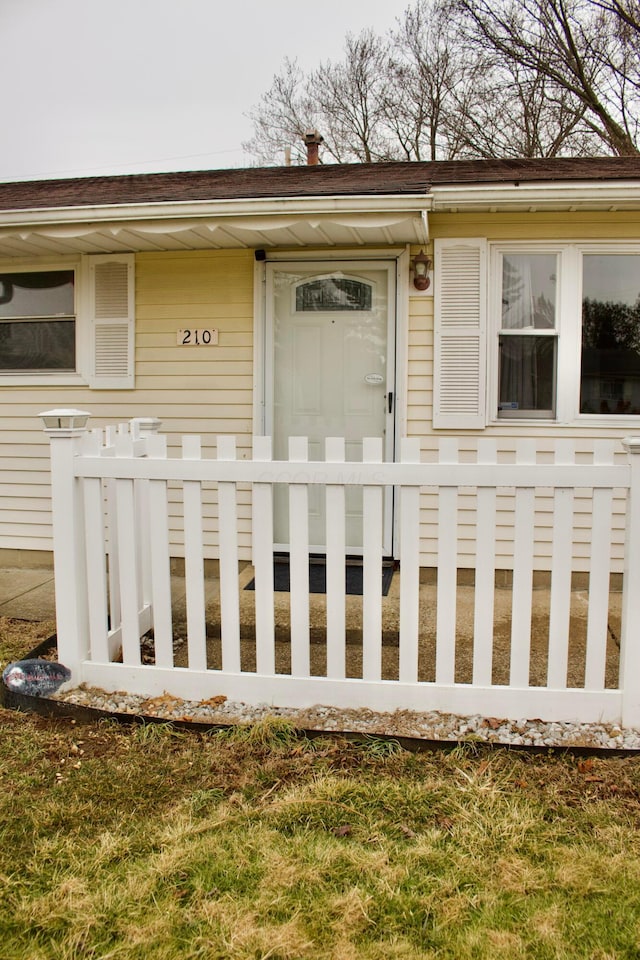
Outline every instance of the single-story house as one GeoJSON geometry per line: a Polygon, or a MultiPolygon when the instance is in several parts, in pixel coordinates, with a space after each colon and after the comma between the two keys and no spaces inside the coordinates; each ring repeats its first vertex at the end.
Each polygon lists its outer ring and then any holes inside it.
{"type": "MultiPolygon", "coordinates": [[[[362,437],[384,437],[385,459],[396,458],[400,436],[420,436],[425,458],[442,436],[458,436],[463,453],[481,436],[493,436],[506,460],[517,437],[535,438],[542,457],[557,438],[573,438],[587,457],[594,439],[640,435],[640,157],[579,159],[424,162],[238,169],[0,184],[0,558],[42,563],[51,549],[48,445],[37,414],[54,406],[89,410],[94,426],[157,416],[174,450],[183,434],[200,434],[206,456],[222,433],[237,436],[242,456],[250,456],[252,435],[272,435],[276,459],[286,459],[288,436],[309,436],[311,459],[323,459],[323,438],[345,436],[349,459],[360,459],[362,437]]],[[[423,495],[422,564],[433,562],[433,520],[428,492],[423,495]]],[[[217,556],[217,513],[213,492],[205,514],[205,554],[217,556]]],[[[475,553],[472,522],[459,542],[459,566],[471,565],[475,553]]],[[[575,569],[586,569],[590,536],[586,511],[583,540],[574,544],[575,569]]],[[[250,490],[246,491],[240,557],[250,557],[250,490]]],[[[288,534],[286,513],[276,505],[275,544],[286,550],[288,534]]],[[[385,554],[397,554],[392,501],[385,520],[385,554]]],[[[354,501],[346,544],[356,552],[362,535],[354,501]]],[[[182,535],[177,510],[172,532],[172,553],[180,557],[182,535]]],[[[509,567],[510,539],[507,520],[499,551],[509,567]]],[[[310,537],[322,548],[321,503],[310,537]]],[[[548,567],[544,533],[538,537],[537,564],[548,567]]]]}

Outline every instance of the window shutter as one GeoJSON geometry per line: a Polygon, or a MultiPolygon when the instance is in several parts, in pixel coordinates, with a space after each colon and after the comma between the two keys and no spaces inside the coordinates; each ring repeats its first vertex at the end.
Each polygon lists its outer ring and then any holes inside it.
{"type": "Polygon", "coordinates": [[[434,301],[434,393],[433,426],[438,429],[481,429],[485,426],[486,350],[486,241],[482,239],[442,240],[434,242],[434,268],[435,278],[434,301]]]}
{"type": "Polygon", "coordinates": [[[90,256],[89,261],[89,290],[91,329],[91,365],[90,386],[95,389],[132,389],[134,385],[134,359],[135,337],[134,304],[134,254],[90,256]]]}

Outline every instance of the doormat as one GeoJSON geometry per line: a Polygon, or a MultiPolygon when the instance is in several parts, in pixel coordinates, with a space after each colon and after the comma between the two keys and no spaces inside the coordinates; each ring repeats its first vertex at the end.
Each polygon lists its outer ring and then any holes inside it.
{"type": "MultiPolygon", "coordinates": [[[[363,595],[363,568],[361,563],[350,563],[345,566],[345,583],[347,595],[363,595]]],[[[326,566],[324,562],[315,560],[309,563],[309,593],[326,594],[326,566]]],[[[289,560],[284,558],[275,558],[274,563],[274,592],[290,592],[290,573],[289,560]]],[[[388,595],[394,571],[394,566],[390,563],[382,566],[381,592],[383,596],[388,595]]],[[[255,590],[255,579],[252,579],[244,589],[249,590],[255,590]]]]}

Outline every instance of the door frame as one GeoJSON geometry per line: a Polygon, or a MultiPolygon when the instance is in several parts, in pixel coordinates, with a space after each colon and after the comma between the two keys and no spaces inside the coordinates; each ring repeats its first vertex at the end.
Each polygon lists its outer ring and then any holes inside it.
{"type": "MultiPolygon", "coordinates": [[[[392,413],[387,418],[386,429],[385,458],[395,460],[398,440],[406,432],[406,384],[408,337],[408,286],[410,255],[408,246],[370,250],[298,251],[294,252],[274,251],[262,252],[256,259],[254,274],[254,435],[268,435],[272,422],[272,357],[273,313],[272,282],[273,270],[266,270],[270,264],[292,268],[309,268],[328,273],[343,266],[350,270],[380,268],[385,261],[392,267],[389,273],[388,360],[388,391],[393,383],[394,400],[392,413]]],[[[384,544],[385,556],[397,557],[397,514],[391,494],[386,514],[384,544]]]]}

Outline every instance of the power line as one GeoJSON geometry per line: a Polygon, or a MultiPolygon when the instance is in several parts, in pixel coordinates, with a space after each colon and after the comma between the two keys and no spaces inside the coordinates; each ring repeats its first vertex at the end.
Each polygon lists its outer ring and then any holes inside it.
{"type": "MultiPolygon", "coordinates": [[[[27,175],[23,174],[11,174],[1,175],[0,179],[7,181],[17,179],[17,180],[46,179],[57,176],[61,177],[88,174],[93,171],[104,170],[105,166],[109,166],[110,172],[116,174],[119,168],[152,164],[162,164],[174,161],[194,160],[206,157],[212,157],[242,152],[242,148],[231,148],[222,150],[199,153],[158,157],[147,160],[140,160],[122,161],[118,163],[89,166],[44,171],[27,175]]],[[[146,171],[135,171],[131,173],[141,173],[146,171]]]]}

